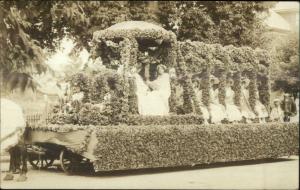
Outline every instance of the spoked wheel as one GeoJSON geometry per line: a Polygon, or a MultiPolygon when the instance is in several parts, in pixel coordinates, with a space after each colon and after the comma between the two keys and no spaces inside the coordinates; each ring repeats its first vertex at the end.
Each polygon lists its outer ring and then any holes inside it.
{"type": "Polygon", "coordinates": [[[28,160],[31,165],[32,165],[34,169],[46,169],[51,166],[52,166],[53,163],[55,159],[50,157],[48,157],[44,155],[41,156],[37,155],[31,155],[30,157],[29,155],[29,160],[28,160]]]}
{"type": "Polygon", "coordinates": [[[71,175],[75,172],[74,170],[76,166],[78,166],[81,160],[74,154],[66,150],[62,150],[60,154],[60,165],[62,169],[66,174],[71,175]]]}
{"type": "Polygon", "coordinates": [[[93,174],[93,168],[91,162],[87,159],[77,154],[75,154],[67,150],[62,150],[60,153],[60,166],[63,171],[67,174],[69,175],[73,175],[76,172],[82,171],[80,170],[84,168],[89,170],[88,171],[92,174],[93,174]]]}

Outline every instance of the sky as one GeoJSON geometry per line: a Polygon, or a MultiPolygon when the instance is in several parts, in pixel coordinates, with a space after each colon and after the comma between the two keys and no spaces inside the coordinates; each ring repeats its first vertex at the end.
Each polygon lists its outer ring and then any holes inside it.
{"type": "MultiPolygon", "coordinates": [[[[75,46],[76,45],[72,39],[66,37],[64,38],[63,38],[60,45],[57,49],[56,52],[47,59],[46,64],[50,66],[50,68],[59,73],[60,74],[64,75],[65,69],[67,67],[71,64],[72,64],[72,60],[70,56],[71,51],[72,51],[75,46]]],[[[79,53],[79,57],[77,57],[81,60],[82,64],[86,63],[88,60],[90,55],[86,49],[84,49],[79,53]]]]}

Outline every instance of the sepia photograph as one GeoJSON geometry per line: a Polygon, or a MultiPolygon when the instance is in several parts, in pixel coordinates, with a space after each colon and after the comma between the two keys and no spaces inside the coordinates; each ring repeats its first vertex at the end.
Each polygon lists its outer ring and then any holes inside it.
{"type": "Polygon", "coordinates": [[[110,1],[106,0],[90,1],[11,0],[0,2],[0,113],[1,117],[0,134],[0,189],[299,189],[299,98],[300,86],[299,43],[299,1],[110,1]]]}

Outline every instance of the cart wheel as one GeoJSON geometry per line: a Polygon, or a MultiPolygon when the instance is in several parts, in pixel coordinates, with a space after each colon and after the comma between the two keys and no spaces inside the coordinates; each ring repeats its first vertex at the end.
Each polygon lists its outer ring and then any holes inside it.
{"type": "Polygon", "coordinates": [[[61,168],[66,174],[71,175],[74,173],[74,168],[78,162],[75,157],[75,155],[65,150],[62,150],[60,153],[60,166],[61,168]]]}
{"type": "Polygon", "coordinates": [[[39,157],[38,155],[31,155],[30,157],[29,155],[29,160],[28,160],[31,165],[32,165],[34,169],[45,169],[51,166],[53,163],[55,159],[53,158],[44,156],[44,155],[39,157]]]}

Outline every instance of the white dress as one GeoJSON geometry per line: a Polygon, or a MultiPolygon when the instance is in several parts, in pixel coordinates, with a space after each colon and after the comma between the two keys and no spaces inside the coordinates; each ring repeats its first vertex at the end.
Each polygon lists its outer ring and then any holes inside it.
{"type": "Polygon", "coordinates": [[[210,91],[211,95],[210,104],[209,103],[210,108],[211,122],[214,123],[220,123],[223,119],[227,118],[226,111],[225,112],[225,107],[221,104],[219,102],[218,93],[218,89],[215,90],[211,89],[210,91]]]}
{"type": "Polygon", "coordinates": [[[199,90],[197,87],[195,90],[195,94],[199,104],[199,107],[202,113],[204,119],[208,120],[209,118],[209,112],[206,106],[204,104],[203,106],[202,99],[202,90],[199,90]]]}
{"type": "Polygon", "coordinates": [[[241,94],[241,104],[240,109],[241,107],[241,112],[242,116],[246,118],[247,119],[254,119],[255,117],[255,115],[252,110],[250,106],[249,99],[249,91],[247,89],[243,88],[242,87],[241,94]]]}
{"type": "Polygon", "coordinates": [[[226,112],[228,119],[230,122],[234,121],[238,121],[242,120],[242,115],[239,109],[234,103],[234,91],[229,87],[228,86],[225,90],[225,105],[226,112]]]}
{"type": "Polygon", "coordinates": [[[1,147],[1,153],[8,151],[8,149],[18,144],[19,140],[25,129],[26,124],[22,108],[17,104],[12,101],[7,99],[1,98],[1,133],[0,131],[1,137],[1,143],[0,141],[1,147]]]}
{"type": "Polygon", "coordinates": [[[270,115],[270,120],[272,121],[283,122],[284,115],[283,111],[279,105],[278,107],[274,107],[271,112],[270,115]]]}
{"type": "MultiPolygon", "coordinates": [[[[255,110],[258,114],[258,118],[264,118],[268,117],[268,113],[266,107],[257,99],[255,103],[255,108],[254,108],[255,110]]],[[[256,93],[257,97],[259,97],[258,92],[256,93]]]]}
{"type": "Polygon", "coordinates": [[[136,96],[137,94],[138,104],[138,108],[139,114],[144,115],[168,115],[169,113],[169,99],[171,92],[170,81],[169,76],[166,72],[164,74],[160,76],[155,80],[150,83],[156,88],[151,91],[147,85],[146,85],[141,76],[137,74],[135,75],[137,87],[136,96]]]}

